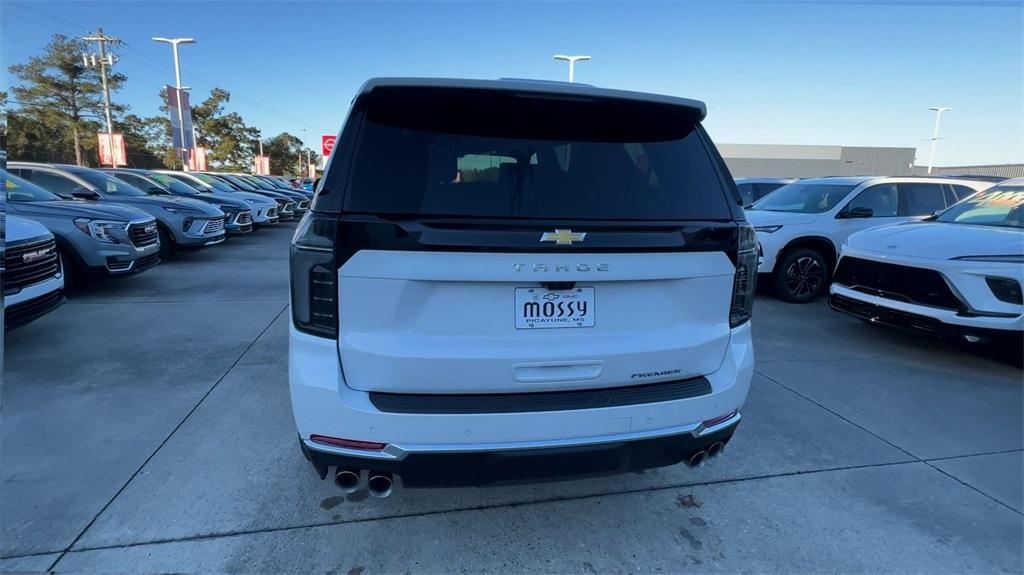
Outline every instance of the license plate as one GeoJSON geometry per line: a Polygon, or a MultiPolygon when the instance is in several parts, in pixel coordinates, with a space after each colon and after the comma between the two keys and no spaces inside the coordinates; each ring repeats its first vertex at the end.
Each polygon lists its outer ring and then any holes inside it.
{"type": "Polygon", "coordinates": [[[515,288],[515,328],[520,329],[563,328],[594,327],[595,323],[595,290],[591,287],[580,287],[567,290],[550,290],[543,288],[515,288]]]}

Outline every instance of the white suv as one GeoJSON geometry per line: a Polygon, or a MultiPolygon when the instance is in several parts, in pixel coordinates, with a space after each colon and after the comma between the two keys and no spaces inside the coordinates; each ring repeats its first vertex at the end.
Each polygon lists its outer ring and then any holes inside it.
{"type": "Polygon", "coordinates": [[[357,96],[308,215],[294,233],[291,256],[290,390],[302,450],[318,471],[348,492],[366,487],[372,496],[387,496],[398,477],[406,487],[476,485],[617,473],[685,462],[695,466],[720,453],[735,431],[754,369],[749,320],[757,255],[753,229],[745,223],[734,184],[703,128],[704,104],[692,100],[560,83],[503,80],[375,79],[365,84],[357,96]]]}
{"type": "Polygon", "coordinates": [[[1024,331],[1024,301],[1021,294],[1024,281],[1024,179],[1007,181],[974,195],[926,221],[877,228],[854,234],[842,248],[829,301],[833,308],[869,321],[944,336],[954,335],[975,342],[995,339],[1014,343],[1019,355],[1021,335],[1024,331]]]}
{"type": "Polygon", "coordinates": [[[927,217],[976,192],[992,186],[991,182],[946,178],[857,176],[853,177],[826,177],[801,180],[779,188],[747,208],[747,219],[756,228],[759,247],[759,273],[765,274],[769,286],[778,298],[791,302],[802,303],[810,301],[826,291],[837,259],[838,249],[852,233],[873,227],[927,217]]]}

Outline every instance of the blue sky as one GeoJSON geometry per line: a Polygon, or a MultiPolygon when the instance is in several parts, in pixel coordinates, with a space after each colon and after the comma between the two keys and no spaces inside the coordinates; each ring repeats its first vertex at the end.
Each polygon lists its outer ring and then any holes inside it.
{"type": "Polygon", "coordinates": [[[3,68],[39,51],[55,31],[79,36],[99,26],[128,43],[116,68],[129,78],[115,98],[143,116],[157,113],[159,86],[174,82],[170,48],[150,41],[151,36],[193,36],[199,44],[181,48],[183,84],[195,87],[194,99],[205,97],[212,85],[228,89],[233,97],[230,106],[268,136],[287,130],[318,147],[319,134],[339,131],[354,91],[368,77],[394,75],[488,78],[513,77],[564,80],[568,67],[551,59],[553,53],[589,53],[594,60],[577,65],[576,80],[606,87],[659,92],[704,100],[708,106],[707,128],[715,142],[736,143],[826,144],[918,147],[918,163],[926,163],[933,118],[928,106],[951,106],[955,110],[943,116],[936,165],[1024,162],[1024,9],[1020,0],[779,1],[514,3],[510,2],[437,3],[259,2],[2,2],[3,68]]]}

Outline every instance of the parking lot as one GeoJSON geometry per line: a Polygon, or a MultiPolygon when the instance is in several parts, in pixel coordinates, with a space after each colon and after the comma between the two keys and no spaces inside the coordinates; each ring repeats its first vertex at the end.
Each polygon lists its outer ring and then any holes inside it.
{"type": "Polygon", "coordinates": [[[963,348],[879,329],[831,311],[823,301],[799,307],[761,296],[755,305],[756,374],[738,433],[722,458],[698,470],[679,465],[638,474],[531,486],[404,491],[384,500],[341,494],[332,483],[320,481],[299,451],[289,401],[287,377],[288,239],[294,226],[282,225],[182,256],[137,276],[104,282],[74,296],[59,310],[7,336],[2,401],[2,570],[291,572],[582,572],[620,571],[829,572],[1019,572],[1022,566],[1024,405],[1021,369],[963,348]]]}

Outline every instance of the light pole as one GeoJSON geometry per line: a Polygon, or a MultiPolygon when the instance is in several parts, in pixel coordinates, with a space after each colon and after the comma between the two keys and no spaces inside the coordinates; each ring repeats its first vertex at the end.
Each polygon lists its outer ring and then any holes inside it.
{"type": "Polygon", "coordinates": [[[945,111],[952,111],[952,107],[930,107],[929,110],[936,112],[933,136],[931,139],[931,147],[927,170],[927,174],[931,174],[932,172],[936,146],[936,142],[939,138],[938,137],[941,114],[945,111]]]}
{"type": "Polygon", "coordinates": [[[574,82],[574,66],[577,61],[587,61],[591,59],[591,56],[587,55],[575,55],[571,56],[567,55],[558,54],[553,56],[553,59],[565,61],[569,63],[569,81],[570,83],[574,82]]]}
{"type": "Polygon", "coordinates": [[[173,54],[175,73],[176,100],[177,104],[179,124],[179,132],[180,136],[179,141],[181,152],[182,167],[183,171],[188,171],[188,166],[185,160],[186,139],[184,131],[183,114],[181,103],[181,94],[182,90],[178,49],[179,45],[184,44],[196,44],[195,40],[191,38],[173,38],[153,37],[153,41],[171,44],[173,50],[173,54]]]}

